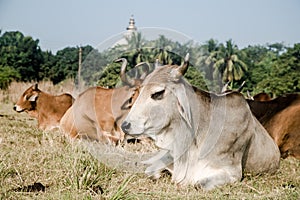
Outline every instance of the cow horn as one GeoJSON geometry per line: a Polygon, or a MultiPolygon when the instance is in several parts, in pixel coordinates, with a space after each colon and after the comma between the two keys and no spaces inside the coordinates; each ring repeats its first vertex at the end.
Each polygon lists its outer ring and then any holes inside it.
{"type": "Polygon", "coordinates": [[[227,92],[226,91],[228,90],[228,86],[230,82],[229,80],[223,87],[222,86],[221,93],[227,92]]]}
{"type": "Polygon", "coordinates": [[[149,72],[149,64],[146,62],[140,62],[142,63],[138,63],[135,67],[141,66],[141,65],[145,66],[143,69],[144,73],[139,77],[137,76],[139,75],[137,71],[137,73],[135,78],[137,78],[135,79],[139,78],[143,80],[148,74],[149,72]]]}
{"type": "Polygon", "coordinates": [[[241,85],[238,89],[237,91],[240,92],[241,92],[241,91],[243,88],[245,84],[245,81],[243,81],[241,85]]]}
{"type": "Polygon", "coordinates": [[[189,53],[187,53],[184,59],[184,61],[183,65],[181,65],[179,69],[178,68],[178,72],[181,74],[179,75],[184,75],[186,72],[189,66],[189,53]]]}
{"type": "Polygon", "coordinates": [[[120,77],[122,82],[131,86],[132,86],[132,82],[131,84],[127,78],[126,73],[127,62],[128,63],[126,59],[125,58],[121,58],[114,61],[116,62],[120,62],[121,60],[122,64],[120,73],[120,77]]]}
{"type": "Polygon", "coordinates": [[[247,89],[247,98],[251,100],[254,100],[253,95],[252,97],[250,93],[247,89]]]}

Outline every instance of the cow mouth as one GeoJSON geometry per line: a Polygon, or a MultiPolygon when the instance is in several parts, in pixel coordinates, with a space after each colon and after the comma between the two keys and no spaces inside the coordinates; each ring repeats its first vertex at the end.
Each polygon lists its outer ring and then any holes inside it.
{"type": "Polygon", "coordinates": [[[24,111],[26,110],[24,109],[20,109],[20,107],[16,106],[15,107],[14,105],[13,110],[19,113],[23,112],[24,111]]]}

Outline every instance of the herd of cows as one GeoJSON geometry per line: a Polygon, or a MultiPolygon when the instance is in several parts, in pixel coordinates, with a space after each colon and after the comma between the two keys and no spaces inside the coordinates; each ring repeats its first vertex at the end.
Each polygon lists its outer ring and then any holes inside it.
{"type": "Polygon", "coordinates": [[[126,59],[119,59],[122,63],[120,77],[124,86],[112,89],[100,87],[92,87],[83,92],[75,99],[69,94],[54,96],[41,91],[36,84],[27,89],[21,96],[13,109],[18,112],[26,112],[31,116],[37,118],[39,128],[43,130],[50,130],[55,127],[59,127],[62,132],[72,138],[86,139],[114,145],[125,142],[127,137],[150,137],[159,149],[157,155],[144,162],[148,165],[145,173],[153,178],[159,178],[162,171],[167,169],[172,175],[172,181],[180,185],[191,185],[208,190],[224,184],[241,180],[244,171],[257,174],[264,173],[274,173],[279,168],[280,158],[294,157],[300,160],[300,94],[288,94],[272,99],[268,95],[263,93],[256,95],[252,98],[246,98],[238,91],[226,91],[220,94],[203,91],[189,84],[183,77],[189,66],[189,56],[187,55],[182,66],[172,65],[158,66],[149,74],[149,68],[145,67],[145,73],[132,79],[128,79],[125,74],[127,63],[126,59]]]}

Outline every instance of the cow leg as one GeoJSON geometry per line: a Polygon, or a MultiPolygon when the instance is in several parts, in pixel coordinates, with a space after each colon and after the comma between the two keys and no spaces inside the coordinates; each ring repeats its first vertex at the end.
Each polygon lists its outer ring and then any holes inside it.
{"type": "Polygon", "coordinates": [[[62,118],[60,122],[60,130],[64,135],[69,136],[72,138],[76,138],[78,137],[77,130],[75,126],[75,123],[73,113],[74,115],[72,107],[68,109],[62,118]]]}
{"type": "MultiPolygon", "coordinates": [[[[278,146],[268,134],[265,130],[261,130],[263,131],[258,131],[254,133],[252,138],[251,139],[248,150],[244,157],[245,165],[245,170],[256,174],[267,172],[268,173],[272,173],[276,171],[279,167],[280,157],[280,152],[278,146]]],[[[261,125],[260,129],[264,129],[261,125]]]]}
{"type": "Polygon", "coordinates": [[[99,140],[102,142],[110,144],[112,143],[114,144],[118,144],[120,142],[120,138],[112,135],[111,132],[101,131],[100,132],[98,131],[99,140]]]}
{"type": "Polygon", "coordinates": [[[228,183],[232,183],[238,181],[240,181],[242,177],[242,172],[241,167],[235,167],[237,168],[232,167],[229,169],[223,169],[215,170],[215,169],[207,174],[206,175],[208,176],[205,176],[196,181],[195,187],[198,189],[210,190],[216,187],[216,186],[220,186],[228,183]]]}
{"type": "Polygon", "coordinates": [[[150,166],[146,168],[145,172],[149,177],[153,179],[157,179],[160,177],[160,173],[164,170],[167,169],[171,174],[173,170],[173,165],[174,159],[172,155],[171,156],[170,151],[164,150],[160,150],[158,153],[158,154],[147,160],[142,162],[143,164],[147,164],[150,165],[150,166]]]}

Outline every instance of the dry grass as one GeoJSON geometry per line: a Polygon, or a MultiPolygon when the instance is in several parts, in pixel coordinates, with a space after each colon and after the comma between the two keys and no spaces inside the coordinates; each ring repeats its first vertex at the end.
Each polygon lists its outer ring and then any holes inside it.
{"type": "MultiPolygon", "coordinates": [[[[21,114],[15,113],[12,109],[12,102],[0,104],[0,199],[300,199],[300,161],[293,159],[282,160],[280,169],[275,175],[268,175],[256,176],[246,175],[244,179],[240,182],[224,186],[208,192],[197,190],[192,187],[179,188],[171,182],[170,177],[167,173],[157,181],[153,181],[148,178],[137,170],[122,170],[122,167],[115,168],[99,162],[88,150],[84,142],[77,141],[73,142],[61,135],[59,131],[45,132],[36,129],[36,121],[28,117],[25,113],[21,114]]],[[[98,156],[102,153],[98,151],[98,156]]]]}

